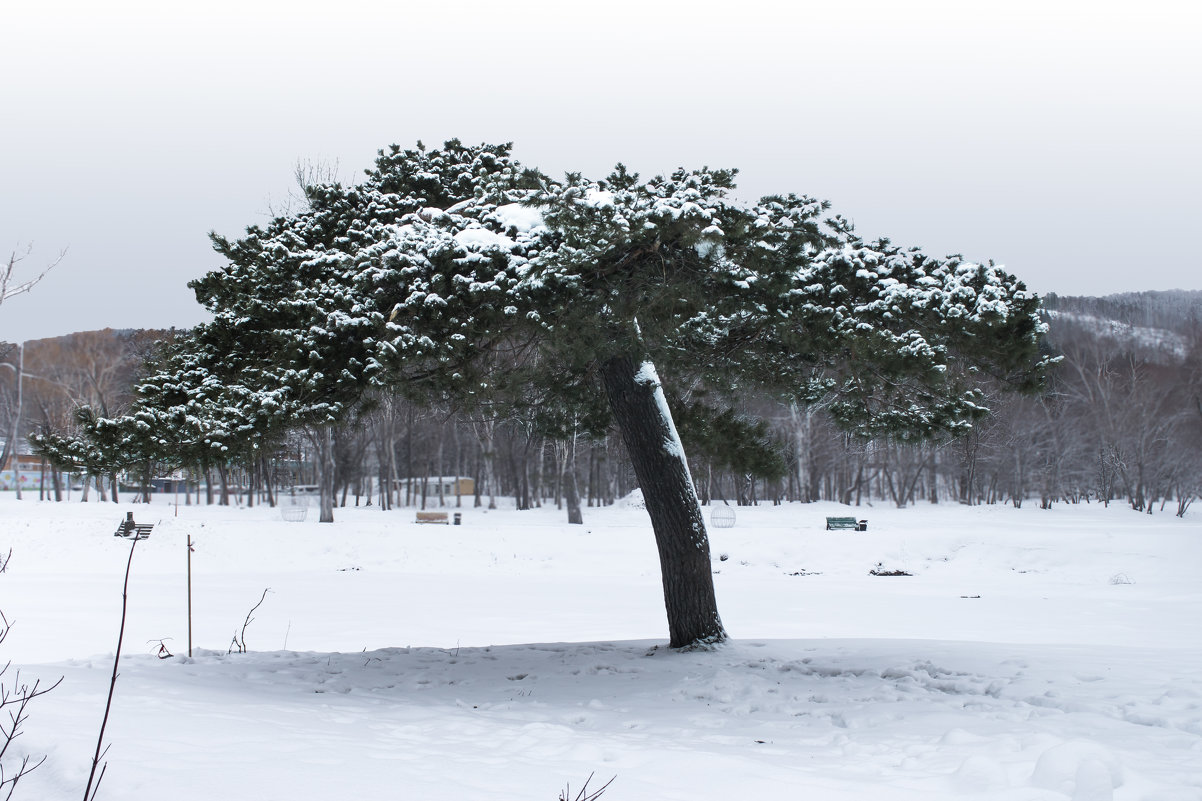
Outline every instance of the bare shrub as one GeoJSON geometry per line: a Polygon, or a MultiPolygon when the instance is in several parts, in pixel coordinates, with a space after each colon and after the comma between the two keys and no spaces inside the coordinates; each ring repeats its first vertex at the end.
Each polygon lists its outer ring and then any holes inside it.
{"type": "MultiPolygon", "coordinates": [[[[8,677],[12,663],[7,661],[0,670],[0,795],[7,801],[12,798],[21,779],[43,764],[47,758],[17,753],[18,749],[13,747],[29,717],[29,706],[31,702],[55,689],[63,680],[62,676],[50,686],[43,687],[40,680],[35,680],[32,684],[22,681],[19,670],[14,670],[10,681],[8,677]]],[[[6,640],[13,625],[0,610],[0,646],[6,640]]],[[[0,557],[0,573],[6,572],[12,555],[11,549],[0,557]]]]}
{"type": "Polygon", "coordinates": [[[616,778],[616,775],[595,791],[589,792],[588,787],[589,783],[593,778],[594,774],[590,773],[583,786],[575,796],[571,796],[570,785],[565,786],[565,789],[560,793],[558,801],[594,801],[602,796],[616,778]]]}
{"type": "Polygon", "coordinates": [[[272,590],[269,588],[265,588],[259,602],[254,605],[249,611],[242,626],[241,631],[234,634],[229,648],[227,654],[236,652],[244,654],[247,650],[245,636],[246,629],[254,619],[253,614],[264,602],[267,594],[272,590]]]}

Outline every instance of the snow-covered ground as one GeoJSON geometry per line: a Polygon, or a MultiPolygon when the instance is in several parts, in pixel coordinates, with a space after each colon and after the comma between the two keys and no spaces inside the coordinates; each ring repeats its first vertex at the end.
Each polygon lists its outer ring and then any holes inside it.
{"type": "Polygon", "coordinates": [[[107,738],[111,743],[100,799],[288,799],[548,799],[594,775],[592,788],[616,776],[604,800],[773,798],[836,799],[1012,799],[1184,801],[1202,796],[1202,522],[1111,506],[1036,508],[929,506],[851,510],[870,521],[867,533],[825,532],[823,516],[849,513],[833,503],[738,509],[736,527],[711,531],[717,597],[732,641],[711,652],[669,652],[653,539],[645,511],[631,506],[585,510],[585,526],[567,526],[564,512],[463,509],[463,526],[416,525],[412,510],[339,509],[334,525],[283,522],[277,509],[21,502],[0,497],[0,552],[14,551],[0,585],[0,607],[14,624],[3,653],[26,680],[65,678],[60,688],[36,702],[17,745],[49,759],[19,787],[18,799],[80,799],[104,708],[121,608],[121,580],[131,544],[111,534],[127,511],[157,527],[134,553],[125,646],[107,738]],[[193,539],[194,656],[187,658],[186,540],[193,539]],[[248,653],[226,653],[264,589],[271,588],[245,631],[248,653]],[[870,576],[876,566],[912,576],[870,576]],[[156,659],[160,639],[176,656],[156,659]]]}

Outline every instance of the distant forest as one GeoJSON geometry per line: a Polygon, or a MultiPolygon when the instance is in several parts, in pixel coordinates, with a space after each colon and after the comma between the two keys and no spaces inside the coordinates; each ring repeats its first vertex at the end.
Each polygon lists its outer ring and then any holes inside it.
{"type": "MultiPolygon", "coordinates": [[[[1049,295],[1044,299],[1047,351],[1061,358],[1040,396],[998,393],[989,399],[993,414],[965,435],[931,443],[862,440],[838,430],[821,407],[804,407],[749,393],[733,411],[745,420],[756,421],[778,459],[748,459],[748,450],[710,430],[701,441],[681,426],[692,472],[702,503],[750,504],[829,500],[851,505],[935,503],[992,504],[1120,502],[1146,513],[1168,511],[1182,516],[1202,490],[1202,292],[1166,291],[1093,297],[1049,295]]],[[[541,436],[520,419],[487,419],[378,392],[370,403],[335,428],[337,498],[342,505],[429,506],[495,505],[502,497],[522,508],[564,504],[566,481],[574,474],[585,506],[608,505],[637,488],[617,434],[598,438],[541,436]],[[471,493],[451,495],[429,477],[470,476],[471,493]]],[[[4,443],[0,464],[10,468],[12,445],[34,432],[71,433],[80,405],[108,416],[121,414],[161,343],[175,332],[108,329],[25,343],[21,386],[16,382],[18,348],[0,343],[0,412],[4,443]]],[[[187,503],[275,504],[293,488],[315,483],[314,449],[305,430],[298,429],[253,463],[231,463],[183,473],[187,503]]],[[[166,470],[151,464],[138,476],[79,476],[72,499],[116,499],[149,492],[166,470]]],[[[37,496],[64,501],[68,494],[52,464],[43,464],[47,479],[37,496]]]]}

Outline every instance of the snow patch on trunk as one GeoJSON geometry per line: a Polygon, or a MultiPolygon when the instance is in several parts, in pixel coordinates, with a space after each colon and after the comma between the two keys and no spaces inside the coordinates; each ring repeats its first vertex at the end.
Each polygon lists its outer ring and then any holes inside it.
{"type": "Polygon", "coordinates": [[[696,491],[683,446],[669,409],[660,379],[653,363],[649,360],[642,363],[634,378],[636,384],[650,386],[663,427],[667,435],[662,445],[665,453],[671,458],[679,460],[686,475],[691,496],[696,501],[696,491]]]}

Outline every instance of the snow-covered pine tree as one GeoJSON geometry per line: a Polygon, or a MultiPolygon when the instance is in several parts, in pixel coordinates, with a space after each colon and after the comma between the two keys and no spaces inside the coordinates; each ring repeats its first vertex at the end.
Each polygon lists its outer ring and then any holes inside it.
{"type": "MultiPolygon", "coordinates": [[[[791,194],[744,205],[730,198],[734,172],[703,169],[643,181],[620,166],[606,181],[594,182],[575,174],[555,183],[504,160],[462,172],[442,205],[421,208],[390,223],[364,225],[357,294],[389,310],[386,330],[378,336],[378,372],[463,400],[529,404],[531,397],[554,408],[581,407],[596,421],[606,410],[620,430],[642,487],[659,549],[672,646],[717,642],[725,636],[713,592],[705,526],[669,407],[686,393],[671,381],[679,376],[707,389],[710,406],[737,395],[744,386],[762,386],[785,398],[825,402],[838,422],[861,436],[925,437],[966,428],[986,411],[975,375],[984,373],[1017,387],[1030,387],[1040,380],[1038,300],[1003,270],[954,258],[936,259],[883,242],[865,243],[840,218],[824,219],[827,204],[791,194]]],[[[377,166],[402,176],[397,185],[412,194],[411,176],[422,176],[429,152],[395,150],[377,166]]]]}
{"type": "Polygon", "coordinates": [[[128,451],[143,454],[165,467],[196,468],[201,475],[210,475],[210,468],[216,468],[220,476],[228,464],[249,463],[279,442],[286,427],[286,414],[275,401],[259,369],[245,361],[245,353],[230,347],[217,333],[202,326],[166,345],[148,376],[136,388],[136,402],[126,416],[106,422],[125,433],[128,451]]]}
{"type": "Polygon", "coordinates": [[[118,500],[118,473],[132,466],[144,463],[144,451],[131,447],[121,422],[109,420],[98,416],[91,407],[83,406],[75,410],[76,431],[72,434],[61,434],[54,432],[32,432],[27,438],[36,453],[43,455],[56,467],[84,473],[86,482],[95,477],[107,477],[110,481],[114,501],[118,500]]]}
{"type": "MultiPolygon", "coordinates": [[[[215,248],[229,264],[191,284],[200,302],[213,313],[213,320],[193,331],[194,346],[179,364],[207,381],[207,372],[224,377],[219,396],[204,405],[217,413],[215,423],[232,407],[244,431],[268,440],[288,429],[305,425],[316,432],[322,522],[333,521],[334,468],[332,426],[360,404],[372,383],[399,386],[397,374],[381,375],[378,338],[393,307],[378,301],[377,267],[367,255],[380,240],[379,232],[403,230],[404,221],[432,208],[453,207],[491,183],[512,184],[520,177],[510,173],[509,146],[466,147],[450,141],[443,150],[381,151],[376,169],[358,186],[321,185],[306,187],[307,209],[274,220],[264,229],[252,226],[239,241],[212,235],[215,248]]],[[[438,332],[458,324],[430,297],[426,312],[442,319],[438,332]]],[[[428,355],[423,342],[408,350],[418,377],[428,355]]],[[[425,397],[439,390],[428,382],[411,381],[412,389],[425,397]]],[[[159,408],[177,409],[186,399],[179,397],[171,404],[154,403],[159,408]]],[[[442,375],[445,354],[435,360],[442,375]]],[[[447,342],[467,342],[462,335],[447,342]]]]}
{"type": "Polygon", "coordinates": [[[161,361],[137,389],[135,406],[120,419],[94,418],[83,430],[72,452],[84,452],[90,444],[119,441],[128,461],[155,458],[173,464],[208,466],[252,459],[256,451],[278,442],[286,431],[306,426],[316,433],[322,522],[333,521],[334,472],[331,427],[361,402],[380,365],[373,357],[386,318],[371,296],[361,296],[366,278],[359,275],[361,255],[374,240],[365,235],[434,204],[450,205],[460,200],[463,186],[475,192],[481,175],[490,175],[507,162],[508,146],[468,148],[450,142],[444,150],[380,153],[380,167],[359,187],[328,185],[306,187],[307,208],[247,229],[243,237],[234,241],[213,233],[214,247],[228,263],[189,285],[213,317],[166,350],[161,361]]]}
{"type": "Polygon", "coordinates": [[[416,398],[488,406],[552,424],[569,417],[590,430],[615,422],[628,449],[650,514],[659,552],[672,647],[714,643],[726,637],[714,597],[706,529],[670,408],[688,406],[691,416],[719,420],[746,387],[766,388],[780,398],[823,403],[839,423],[858,435],[916,439],[966,429],[985,412],[979,376],[1029,388],[1040,381],[1038,299],[1001,269],[860,240],[842,219],[826,217],[827,204],[800,195],[773,196],[751,205],[732,199],[734,172],[704,169],[641,180],[620,166],[604,182],[573,175],[556,182],[513,161],[508,145],[468,147],[452,140],[441,149],[381,150],[374,170],[357,187],[309,187],[309,208],[232,241],[213,237],[229,264],[192,285],[215,319],[194,331],[193,348],[177,357],[144,401],[188,425],[190,398],[204,397],[202,420],[234,420],[231,437],[305,423],[321,425],[340,418],[370,384],[390,385],[416,398]]]}

